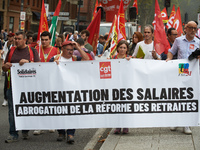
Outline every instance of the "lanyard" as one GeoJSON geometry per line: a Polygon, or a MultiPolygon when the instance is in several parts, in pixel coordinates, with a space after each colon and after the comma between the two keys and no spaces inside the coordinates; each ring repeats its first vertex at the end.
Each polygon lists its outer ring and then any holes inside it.
{"type": "Polygon", "coordinates": [[[42,46],[42,51],[45,62],[46,62],[48,57],[50,53],[53,48],[53,46],[52,46],[48,54],[47,55],[46,59],[45,56],[44,51],[42,46]]]}

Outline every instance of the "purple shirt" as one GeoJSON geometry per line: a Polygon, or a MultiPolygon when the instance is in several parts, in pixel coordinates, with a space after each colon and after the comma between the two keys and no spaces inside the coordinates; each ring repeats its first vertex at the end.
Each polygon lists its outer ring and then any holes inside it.
{"type": "MultiPolygon", "coordinates": [[[[89,49],[83,48],[81,49],[83,50],[87,53],[89,53],[92,57],[94,61],[95,59],[95,57],[93,52],[88,50],[89,49]]],[[[82,57],[79,51],[78,50],[74,50],[73,55],[77,56],[82,57]]]]}

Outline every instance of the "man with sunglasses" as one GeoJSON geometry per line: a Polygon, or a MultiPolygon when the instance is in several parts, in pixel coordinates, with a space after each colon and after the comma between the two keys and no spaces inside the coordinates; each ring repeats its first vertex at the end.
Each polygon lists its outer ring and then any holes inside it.
{"type": "MultiPolygon", "coordinates": [[[[172,47],[168,52],[166,61],[171,60],[176,53],[178,54],[177,57],[179,59],[186,59],[194,52],[198,47],[199,49],[200,41],[199,39],[195,37],[195,35],[197,31],[197,24],[193,21],[189,21],[186,26],[185,29],[186,35],[176,38],[174,43],[172,47]]],[[[191,132],[190,127],[186,126],[188,127],[184,127],[183,132],[186,134],[192,134],[192,130],[191,132]]],[[[176,129],[176,127],[171,127],[170,129],[173,131],[177,130],[176,129]]]]}

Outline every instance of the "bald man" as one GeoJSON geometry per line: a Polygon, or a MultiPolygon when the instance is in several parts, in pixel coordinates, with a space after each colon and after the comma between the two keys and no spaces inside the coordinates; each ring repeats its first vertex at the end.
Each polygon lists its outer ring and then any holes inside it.
{"type": "Polygon", "coordinates": [[[199,49],[200,41],[199,39],[195,37],[195,35],[197,31],[197,24],[193,21],[189,21],[186,26],[185,29],[186,34],[175,39],[175,41],[172,47],[169,51],[167,55],[167,60],[165,61],[171,60],[176,53],[178,54],[177,58],[180,59],[186,59],[194,52],[198,47],[199,49]]]}
{"type": "MultiPolygon", "coordinates": [[[[175,41],[172,47],[168,52],[166,61],[171,60],[176,53],[178,54],[177,58],[180,59],[188,59],[188,58],[194,50],[195,51],[198,47],[199,49],[200,41],[199,39],[195,37],[195,35],[197,31],[197,24],[193,21],[189,21],[185,27],[184,30],[186,33],[184,36],[181,36],[175,39],[175,41]]],[[[190,127],[184,127],[183,133],[184,132],[186,134],[192,134],[192,130],[191,132],[190,127]]],[[[176,129],[176,127],[171,127],[170,129],[173,131],[177,130],[176,129]]]]}

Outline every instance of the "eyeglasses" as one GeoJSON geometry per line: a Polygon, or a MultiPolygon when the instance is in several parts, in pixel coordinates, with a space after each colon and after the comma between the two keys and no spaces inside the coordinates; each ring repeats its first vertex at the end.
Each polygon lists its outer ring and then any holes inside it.
{"type": "Polygon", "coordinates": [[[195,27],[187,27],[191,30],[195,30],[196,32],[197,28],[195,27]]]}
{"type": "Polygon", "coordinates": [[[170,35],[176,36],[179,34],[172,34],[170,35]]]}
{"type": "Polygon", "coordinates": [[[152,32],[144,32],[145,34],[148,33],[148,34],[152,32]]]}

